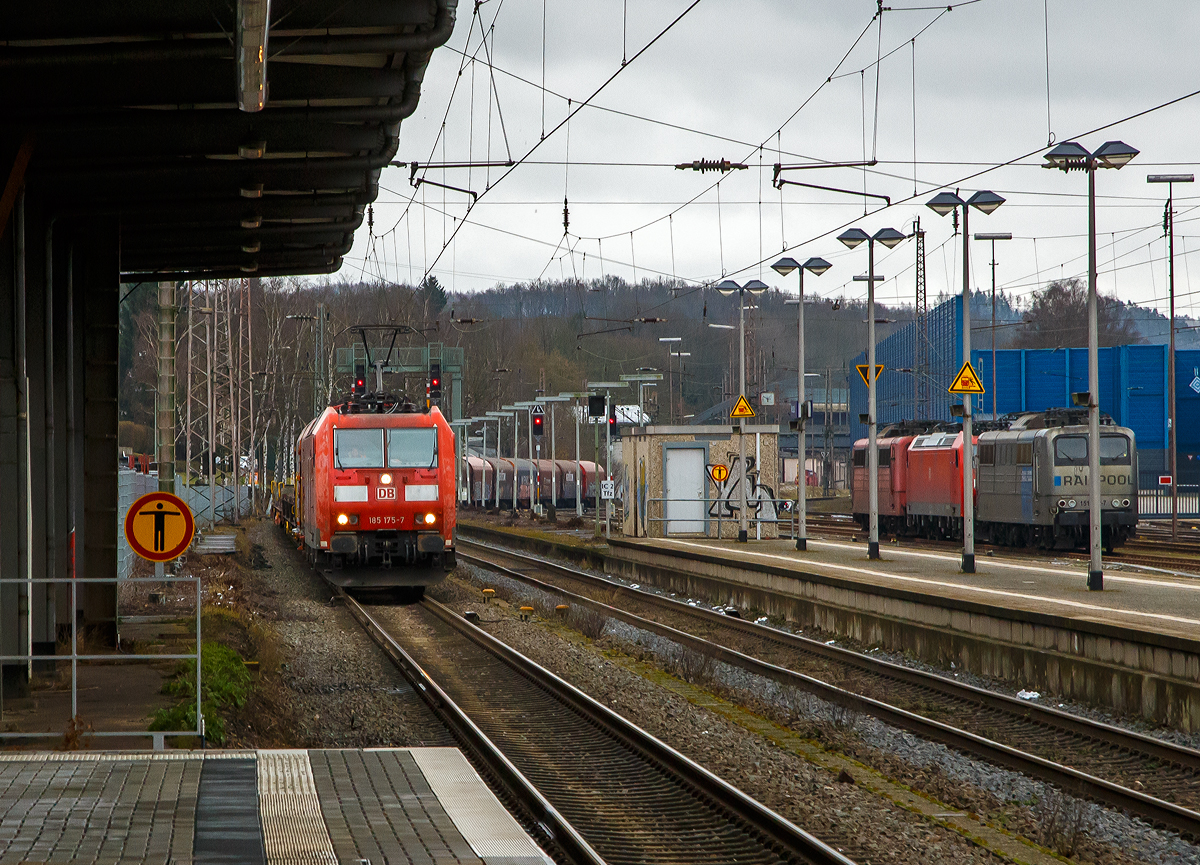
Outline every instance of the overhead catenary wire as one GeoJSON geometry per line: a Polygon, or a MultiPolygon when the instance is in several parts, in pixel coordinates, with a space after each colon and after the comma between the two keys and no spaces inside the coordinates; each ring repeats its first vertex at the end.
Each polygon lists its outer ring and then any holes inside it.
{"type": "MultiPolygon", "coordinates": [[[[565,125],[567,121],[590,103],[598,95],[602,92],[628,67],[664,37],[703,0],[694,0],[673,19],[620,67],[609,76],[584,100],[572,111],[568,113],[567,117],[531,146],[528,151],[511,166],[509,166],[493,186],[497,185],[510,175],[524,163],[526,159],[539,149],[542,143],[565,125]]],[[[436,265],[445,249],[445,243],[434,259],[431,265],[436,265]]],[[[467,204],[468,213],[475,207],[482,196],[467,204]]],[[[455,229],[455,234],[464,223],[460,222],[455,229]]],[[[425,273],[429,272],[428,264],[425,273]]]]}

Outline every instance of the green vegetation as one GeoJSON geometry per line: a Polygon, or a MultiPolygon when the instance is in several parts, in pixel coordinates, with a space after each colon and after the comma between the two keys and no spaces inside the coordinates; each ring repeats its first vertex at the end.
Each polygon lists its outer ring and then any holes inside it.
{"type": "MultiPolygon", "coordinates": [[[[202,709],[206,724],[206,737],[215,744],[223,744],[225,740],[225,722],[220,711],[239,708],[245,704],[252,680],[240,654],[223,644],[214,642],[204,642],[202,648],[201,676],[202,682],[202,709]]],[[[163,693],[181,698],[175,707],[156,711],[149,730],[183,730],[196,728],[195,661],[181,661],[171,678],[163,684],[163,693]]]]}

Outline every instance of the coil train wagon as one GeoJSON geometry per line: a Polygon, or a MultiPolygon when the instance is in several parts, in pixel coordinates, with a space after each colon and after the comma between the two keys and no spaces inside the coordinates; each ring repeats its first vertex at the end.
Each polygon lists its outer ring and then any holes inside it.
{"type": "Polygon", "coordinates": [[[577,469],[582,478],[576,478],[577,466],[574,460],[537,460],[468,456],[465,462],[465,485],[469,503],[483,507],[494,507],[496,500],[496,479],[499,478],[499,508],[513,507],[513,476],[517,476],[517,507],[529,507],[533,497],[532,490],[540,485],[539,503],[560,508],[575,508],[578,494],[583,493],[585,504],[594,504],[597,493],[600,469],[595,462],[582,460],[577,469]]]}
{"type": "Polygon", "coordinates": [[[296,450],[298,477],[294,493],[279,496],[279,520],[296,531],[310,560],[326,579],[337,586],[366,588],[409,587],[418,595],[425,586],[439,582],[455,565],[455,441],[452,429],[436,406],[423,411],[410,403],[367,398],[329,407],[305,427],[298,440],[296,450]]]}
{"type": "MultiPolygon", "coordinates": [[[[982,541],[1011,546],[1034,546],[1046,549],[1086,547],[1089,532],[1088,441],[1085,409],[1051,409],[1046,411],[1021,413],[983,424],[973,443],[975,474],[974,507],[976,538],[982,541]]],[[[964,442],[961,428],[931,423],[916,435],[917,421],[907,428],[888,431],[877,440],[880,453],[879,493],[881,530],[895,535],[954,540],[962,537],[962,513],[964,442]]],[[[1134,535],[1138,519],[1136,440],[1131,429],[1116,426],[1104,415],[1100,435],[1102,543],[1110,551],[1134,535]]],[[[853,510],[856,521],[868,527],[866,440],[856,441],[853,463],[853,510]]]]}

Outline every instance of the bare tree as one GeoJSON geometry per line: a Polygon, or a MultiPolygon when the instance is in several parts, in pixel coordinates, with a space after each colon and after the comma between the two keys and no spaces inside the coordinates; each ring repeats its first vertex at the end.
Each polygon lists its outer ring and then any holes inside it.
{"type": "MultiPolygon", "coordinates": [[[[1052,282],[1034,296],[1032,306],[1016,336],[1015,343],[1017,348],[1052,348],[1086,346],[1088,337],[1087,287],[1083,280],[1072,278],[1052,282]]],[[[1110,346],[1141,342],[1136,326],[1125,305],[1116,297],[1099,295],[1098,306],[1099,346],[1110,346]]]]}

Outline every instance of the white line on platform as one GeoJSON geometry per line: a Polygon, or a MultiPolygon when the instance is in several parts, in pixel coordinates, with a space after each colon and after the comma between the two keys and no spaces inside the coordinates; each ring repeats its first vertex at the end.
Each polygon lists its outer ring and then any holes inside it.
{"type": "MultiPolygon", "coordinates": [[[[985,567],[1051,574],[1062,576],[1078,577],[1086,575],[1082,569],[1072,570],[1035,565],[1001,561],[976,556],[976,568],[985,567]]],[[[1169,582],[1162,580],[1141,578],[1116,574],[1105,573],[1105,580],[1167,588],[1179,588],[1191,591],[1200,591],[1200,582],[1190,583],[1169,582]]],[[[960,560],[959,556],[902,549],[890,547],[886,551],[892,555],[903,557],[930,559],[958,564],[960,560]]],[[[861,546],[836,542],[809,539],[808,544],[847,550],[861,550],[861,546]]]]}
{"type": "MultiPolygon", "coordinates": [[[[1156,613],[1118,609],[1074,601],[950,582],[909,576],[868,569],[858,565],[843,565],[785,556],[748,550],[737,550],[740,555],[783,561],[794,567],[800,561],[807,567],[824,568],[860,574],[865,574],[891,580],[935,587],[955,589],[1013,599],[1023,599],[1098,613],[1104,613],[1145,618],[1161,621],[1200,626],[1200,619],[1195,619],[1156,613]]],[[[671,539],[667,543],[711,551],[711,545],[671,539]]],[[[910,555],[934,556],[934,554],[914,554],[910,555]]],[[[848,549],[862,549],[850,545],[848,549]]]]}

